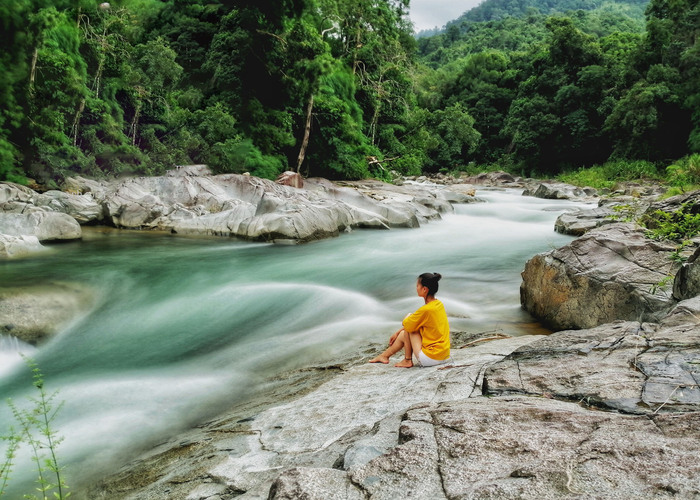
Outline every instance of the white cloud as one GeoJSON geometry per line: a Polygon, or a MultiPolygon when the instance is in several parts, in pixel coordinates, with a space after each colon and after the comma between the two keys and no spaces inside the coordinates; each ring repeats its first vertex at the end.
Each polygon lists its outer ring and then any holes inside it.
{"type": "Polygon", "coordinates": [[[447,22],[457,18],[467,11],[481,3],[481,0],[410,0],[410,17],[415,27],[416,32],[426,29],[431,29],[435,27],[442,28],[447,22]]]}

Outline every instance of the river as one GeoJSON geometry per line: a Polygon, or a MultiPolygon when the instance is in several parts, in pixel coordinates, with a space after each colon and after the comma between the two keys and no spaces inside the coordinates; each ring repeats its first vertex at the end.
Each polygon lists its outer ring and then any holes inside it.
{"type": "MultiPolygon", "coordinates": [[[[552,231],[557,216],[567,209],[581,207],[582,203],[522,197],[519,190],[480,189],[476,195],[486,202],[457,205],[454,212],[417,229],[359,230],[332,239],[296,246],[278,246],[227,239],[189,238],[160,234],[87,229],[82,241],[54,246],[44,254],[26,259],[0,262],[0,286],[22,286],[56,282],[78,283],[92,290],[94,307],[38,348],[0,336],[0,433],[5,434],[14,421],[7,399],[22,407],[34,393],[30,373],[20,354],[33,358],[44,374],[46,391],[58,391],[54,404],[63,403],[53,427],[63,439],[57,451],[69,485],[95,474],[102,474],[137,451],[225,409],[283,371],[340,358],[385,341],[406,313],[421,305],[415,294],[415,279],[421,272],[439,272],[443,275],[438,296],[446,306],[452,330],[474,332],[498,331],[510,335],[545,333],[519,306],[520,271],[532,255],[566,244],[571,238],[552,231]]],[[[29,491],[35,470],[24,447],[10,480],[16,490],[29,491]]]]}

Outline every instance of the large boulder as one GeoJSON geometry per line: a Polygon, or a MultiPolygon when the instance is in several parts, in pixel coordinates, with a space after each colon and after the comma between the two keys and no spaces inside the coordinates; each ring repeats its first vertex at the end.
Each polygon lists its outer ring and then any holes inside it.
{"type": "Polygon", "coordinates": [[[36,236],[11,236],[3,234],[0,234],[0,258],[13,258],[24,257],[33,254],[42,250],[43,248],[36,236]]]}
{"type": "Polygon", "coordinates": [[[528,261],[522,274],[523,279],[520,290],[522,307],[554,330],[588,328],[618,320],[635,320],[645,322],[657,322],[667,314],[676,302],[665,284],[677,269],[677,264],[668,258],[676,246],[647,239],[643,230],[631,224],[616,223],[591,231],[561,248],[537,255],[528,261]]]}
{"type": "Polygon", "coordinates": [[[568,211],[561,214],[555,222],[554,230],[560,233],[575,236],[581,236],[587,232],[598,227],[617,222],[614,218],[617,214],[611,207],[598,207],[593,209],[580,209],[568,211]]]}
{"type": "Polygon", "coordinates": [[[76,220],[68,215],[61,213],[39,210],[35,210],[28,213],[16,213],[0,212],[0,234],[12,236],[27,236],[31,235],[36,236],[39,241],[68,240],[80,239],[82,235],[81,227],[76,220]]]}
{"type": "Polygon", "coordinates": [[[78,223],[83,224],[94,223],[102,221],[103,217],[103,210],[100,204],[95,201],[94,197],[90,194],[74,194],[52,190],[36,196],[33,204],[48,211],[63,213],[68,215],[75,219],[78,223]]]}

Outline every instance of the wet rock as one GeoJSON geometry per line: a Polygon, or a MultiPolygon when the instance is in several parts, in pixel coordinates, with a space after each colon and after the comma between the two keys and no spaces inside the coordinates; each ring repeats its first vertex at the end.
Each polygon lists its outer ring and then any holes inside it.
{"type": "Polygon", "coordinates": [[[96,300],[91,290],[73,284],[61,283],[57,283],[39,287],[7,288],[0,288],[0,333],[14,336],[25,342],[36,345],[62,329],[88,311],[96,300]]]}
{"type": "Polygon", "coordinates": [[[588,328],[618,320],[658,321],[666,315],[676,302],[664,284],[668,276],[674,276],[678,266],[667,257],[675,249],[674,245],[653,241],[645,238],[644,231],[631,224],[618,223],[602,227],[587,233],[564,247],[537,255],[528,261],[522,274],[521,301],[523,308],[555,330],[575,328],[588,328]]]}

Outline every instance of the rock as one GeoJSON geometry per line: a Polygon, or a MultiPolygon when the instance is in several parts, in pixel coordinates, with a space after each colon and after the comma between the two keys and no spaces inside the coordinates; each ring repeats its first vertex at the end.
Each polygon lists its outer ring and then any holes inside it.
{"type": "Polygon", "coordinates": [[[36,345],[40,343],[49,336],[57,332],[89,310],[94,303],[95,299],[91,290],[79,287],[72,284],[57,283],[39,287],[35,286],[19,288],[0,288],[0,334],[6,334],[14,336],[25,342],[36,345]]]}
{"type": "Polygon", "coordinates": [[[0,184],[0,205],[13,201],[23,202],[26,203],[31,201],[36,194],[36,192],[29,188],[18,184],[2,181],[0,184]]]}
{"type": "Polygon", "coordinates": [[[279,476],[270,489],[269,500],[297,500],[301,499],[310,500],[363,500],[367,497],[350,480],[347,474],[343,471],[331,469],[297,467],[286,471],[279,476]]]}
{"type": "MultiPolygon", "coordinates": [[[[272,484],[277,481],[274,498],[288,498],[289,492],[298,492],[300,498],[334,498],[322,482],[326,480],[337,486],[336,493],[353,498],[354,492],[342,468],[357,469],[391,451],[397,444],[402,416],[412,405],[427,401],[455,401],[481,396],[482,375],[486,367],[521,346],[537,340],[538,336],[526,336],[483,343],[464,349],[453,348],[453,367],[404,370],[365,362],[383,346],[375,346],[359,364],[346,367],[311,391],[291,399],[263,397],[270,405],[262,410],[250,411],[247,419],[234,413],[213,421],[158,447],[158,451],[136,462],[126,479],[122,473],[106,480],[85,494],[84,498],[99,498],[103,493],[132,484],[128,491],[132,497],[158,499],[183,498],[205,481],[224,485],[244,498],[267,498],[272,484]],[[145,484],[137,480],[143,475],[157,475],[157,479],[145,484]],[[198,443],[188,448],[182,442],[198,443]],[[178,478],[177,484],[170,480],[174,476],[178,478]],[[283,472],[293,467],[295,472],[283,472]]],[[[284,387],[294,387],[298,383],[294,376],[285,377],[284,387]]],[[[329,371],[311,372],[314,381],[329,371]]]]}
{"type": "Polygon", "coordinates": [[[697,247],[694,252],[681,267],[675,277],[673,285],[673,296],[678,300],[683,300],[695,297],[700,295],[700,262],[697,261],[700,256],[700,247],[697,247]]]}
{"type": "Polygon", "coordinates": [[[591,230],[604,225],[616,222],[612,217],[616,215],[613,208],[603,207],[586,210],[582,209],[565,212],[560,215],[556,220],[554,228],[557,232],[574,236],[580,236],[591,230]]]}
{"type": "Polygon", "coordinates": [[[661,324],[641,324],[637,322],[618,322],[584,330],[558,332],[519,349],[487,369],[484,379],[485,393],[496,395],[515,393],[551,397],[566,400],[581,401],[587,405],[629,413],[650,414],[669,411],[700,411],[700,388],[697,383],[700,378],[700,297],[679,304],[661,324]]]}
{"type": "Polygon", "coordinates": [[[285,171],[277,177],[276,182],[279,184],[290,186],[297,188],[302,188],[304,185],[303,177],[299,173],[290,171],[285,171]]]}
{"type": "Polygon", "coordinates": [[[0,258],[15,258],[24,257],[34,253],[42,251],[44,247],[39,242],[38,238],[35,236],[11,236],[3,234],[0,234],[0,258]]]}
{"type": "Polygon", "coordinates": [[[46,212],[41,210],[37,210],[22,214],[14,213],[0,212],[0,234],[15,236],[23,236],[32,235],[37,237],[39,241],[64,240],[80,239],[82,234],[80,226],[73,218],[66,214],[53,212],[46,212]]]}
{"type": "Polygon", "coordinates": [[[494,172],[483,172],[473,176],[468,176],[460,178],[460,182],[477,185],[490,186],[505,186],[512,187],[516,185],[520,185],[522,183],[522,179],[502,171],[496,171],[494,172]]]}
{"type": "Polygon", "coordinates": [[[102,208],[95,200],[91,194],[86,194],[78,195],[52,190],[37,196],[33,203],[37,207],[43,208],[48,211],[63,213],[68,215],[81,224],[100,222],[103,218],[103,212],[102,208]]]}
{"type": "Polygon", "coordinates": [[[564,247],[537,255],[528,261],[522,274],[523,280],[520,291],[522,307],[554,330],[592,327],[617,320],[630,320],[657,322],[666,315],[675,304],[675,300],[662,286],[669,276],[674,276],[677,265],[667,257],[676,247],[644,238],[644,232],[631,224],[618,224],[605,226],[589,232],[564,247]]]}
{"type": "Polygon", "coordinates": [[[542,182],[525,188],[522,196],[532,196],[545,199],[586,199],[598,196],[597,190],[588,187],[582,188],[568,184],[559,182],[542,182]]]}
{"type": "Polygon", "coordinates": [[[472,199],[468,195],[461,193],[439,192],[427,188],[418,194],[415,188],[402,188],[374,181],[350,189],[322,180],[306,179],[304,189],[293,188],[250,176],[227,174],[214,176],[206,175],[198,176],[188,175],[130,179],[95,185],[76,179],[71,180],[72,186],[82,192],[90,191],[104,208],[106,217],[117,227],[134,228],[154,228],[182,234],[205,234],[235,236],[253,240],[276,241],[305,241],[337,235],[341,231],[358,227],[386,228],[391,227],[415,227],[422,221],[439,217],[439,212],[451,210],[451,201],[472,199]]]}
{"type": "Polygon", "coordinates": [[[205,165],[201,164],[195,165],[181,165],[177,166],[173,169],[168,171],[165,175],[173,177],[182,176],[207,176],[212,175],[212,171],[205,165]]]}
{"type": "Polygon", "coordinates": [[[590,411],[573,404],[546,398],[510,397],[476,398],[465,401],[425,405],[409,410],[401,427],[401,444],[385,455],[350,473],[353,483],[362,487],[367,498],[384,499],[407,497],[439,499],[444,498],[513,498],[523,499],[594,498],[645,498],[666,497],[670,491],[682,498],[692,498],[700,494],[700,480],[696,473],[696,458],[700,445],[696,438],[700,412],[649,417],[590,411]]]}

